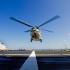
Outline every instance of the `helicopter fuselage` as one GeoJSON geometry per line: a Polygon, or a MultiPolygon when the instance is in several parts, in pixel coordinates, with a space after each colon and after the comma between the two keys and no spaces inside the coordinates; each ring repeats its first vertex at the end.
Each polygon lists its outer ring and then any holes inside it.
{"type": "Polygon", "coordinates": [[[31,33],[31,43],[32,41],[33,40],[42,42],[41,34],[40,30],[36,28],[32,28],[31,33]]]}

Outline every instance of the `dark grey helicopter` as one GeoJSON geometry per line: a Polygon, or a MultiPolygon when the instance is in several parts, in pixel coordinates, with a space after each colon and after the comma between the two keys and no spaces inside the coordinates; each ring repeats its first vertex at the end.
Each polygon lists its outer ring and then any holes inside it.
{"type": "MultiPolygon", "coordinates": [[[[50,22],[59,18],[60,16],[57,15],[53,17],[47,21],[46,21],[40,25],[38,26],[33,26],[19,20],[13,17],[11,17],[9,18],[15,21],[25,25],[31,28],[30,30],[24,31],[26,32],[30,32],[31,38],[31,43],[33,40],[42,42],[42,39],[40,29],[41,27],[50,22]]],[[[44,31],[52,32],[54,31],[46,30],[44,31]]]]}

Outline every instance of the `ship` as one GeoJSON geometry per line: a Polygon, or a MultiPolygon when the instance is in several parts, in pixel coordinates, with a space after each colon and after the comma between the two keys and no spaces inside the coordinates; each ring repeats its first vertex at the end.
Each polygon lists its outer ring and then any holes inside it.
{"type": "MultiPolygon", "coordinates": [[[[41,50],[37,50],[39,49],[35,50],[29,50],[25,49],[15,50],[4,49],[6,48],[2,49],[0,49],[0,70],[70,70],[70,49],[49,49],[45,50],[47,49],[41,50]]],[[[0,44],[5,45],[3,43],[0,44]]]]}

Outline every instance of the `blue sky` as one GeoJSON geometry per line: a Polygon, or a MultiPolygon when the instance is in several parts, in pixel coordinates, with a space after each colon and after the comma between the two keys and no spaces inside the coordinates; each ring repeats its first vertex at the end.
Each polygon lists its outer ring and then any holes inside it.
{"type": "Polygon", "coordinates": [[[65,44],[66,46],[67,44],[67,48],[70,48],[70,18],[69,20],[70,16],[70,0],[0,0],[0,40],[5,42],[7,44],[7,48],[13,49],[17,49],[21,48],[26,49],[56,49],[61,48],[59,49],[66,48],[65,44]],[[60,18],[56,20],[51,22],[44,26],[42,28],[54,31],[54,33],[50,33],[43,31],[41,31],[42,35],[43,41],[42,43],[38,42],[32,42],[31,44],[30,39],[30,34],[28,33],[23,32],[28,29],[30,28],[26,26],[14,21],[13,21],[8,18],[12,16],[14,17],[28,23],[28,24],[35,25],[39,25],[52,17],[56,15],[59,15],[60,17],[60,18]]]}

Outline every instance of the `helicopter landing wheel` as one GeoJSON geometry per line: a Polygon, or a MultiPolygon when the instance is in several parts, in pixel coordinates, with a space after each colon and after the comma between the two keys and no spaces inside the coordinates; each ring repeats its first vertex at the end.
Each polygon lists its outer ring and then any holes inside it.
{"type": "Polygon", "coordinates": [[[33,39],[31,37],[31,43],[33,39]]]}
{"type": "Polygon", "coordinates": [[[40,42],[42,42],[42,39],[40,39],[40,42]]]}

